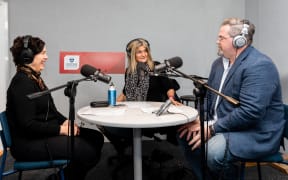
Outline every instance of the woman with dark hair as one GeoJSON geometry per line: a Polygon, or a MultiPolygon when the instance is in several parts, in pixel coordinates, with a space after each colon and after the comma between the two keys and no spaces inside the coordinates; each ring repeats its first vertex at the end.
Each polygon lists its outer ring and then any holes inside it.
{"type": "MultiPolygon", "coordinates": [[[[44,95],[38,98],[30,100],[26,95],[47,90],[47,88],[41,76],[41,71],[45,69],[45,64],[48,59],[46,47],[44,41],[37,37],[27,36],[19,36],[14,41],[10,50],[12,54],[14,63],[16,67],[16,73],[13,78],[7,91],[7,104],[6,109],[7,117],[10,128],[12,139],[11,153],[14,158],[21,161],[34,161],[58,159],[68,159],[71,157],[69,148],[70,146],[70,121],[58,111],[55,105],[51,94],[44,95]]],[[[65,176],[69,176],[69,179],[81,180],[85,178],[87,172],[96,165],[99,161],[104,140],[103,135],[99,132],[95,130],[80,127],[74,123],[74,143],[73,158],[71,162],[65,170],[65,176]]]]}

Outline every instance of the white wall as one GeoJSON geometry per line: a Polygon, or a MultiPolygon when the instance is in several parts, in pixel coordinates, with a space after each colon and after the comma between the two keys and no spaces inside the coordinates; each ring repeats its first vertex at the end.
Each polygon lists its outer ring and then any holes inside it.
{"type": "Polygon", "coordinates": [[[288,13],[287,11],[288,1],[284,0],[277,0],[273,1],[267,0],[255,0],[251,1],[247,0],[246,2],[245,11],[246,17],[255,22],[256,28],[256,42],[254,42],[254,45],[263,52],[272,58],[272,59],[278,68],[281,80],[283,99],[284,103],[288,103],[288,74],[287,67],[288,63],[286,59],[287,57],[286,53],[287,47],[286,43],[288,40],[288,34],[287,36],[288,28],[287,20],[288,13]]]}
{"type": "MultiPolygon", "coordinates": [[[[50,88],[64,84],[70,80],[82,78],[80,75],[67,75],[59,74],[59,51],[124,51],[127,42],[133,38],[144,37],[150,41],[153,55],[155,60],[162,61],[167,58],[178,56],[182,57],[184,65],[180,69],[183,73],[207,76],[209,72],[211,63],[216,56],[216,39],[219,26],[223,19],[227,17],[238,17],[250,19],[256,26],[256,32],[254,42],[254,46],[264,52],[272,58],[279,70],[282,85],[284,102],[288,104],[288,77],[286,53],[288,38],[287,10],[288,0],[240,0],[236,1],[226,0],[184,0],[180,1],[168,0],[148,0],[141,2],[133,0],[108,0],[104,1],[94,0],[77,1],[73,0],[31,0],[27,1],[19,0],[9,1],[9,45],[17,35],[31,34],[39,36],[47,42],[49,59],[46,69],[43,73],[43,77],[50,88]]],[[[106,99],[108,86],[100,82],[95,83],[87,82],[78,85],[76,101],[76,109],[88,104],[90,101],[106,99]]],[[[53,93],[56,103],[60,110],[68,115],[69,100],[60,89],[59,91],[53,93]]],[[[191,80],[177,79],[181,86],[180,95],[192,93],[193,87],[191,80]]],[[[118,93],[122,88],[124,75],[113,75],[113,80],[118,88],[118,93]]],[[[15,72],[13,63],[9,61],[10,67],[10,79],[15,72]]],[[[1,97],[3,97],[3,89],[1,85],[1,97]]],[[[1,69],[0,73],[6,74],[1,69]]],[[[2,74],[0,78],[3,81],[2,74]]]]}
{"type": "Polygon", "coordinates": [[[259,18],[259,22],[258,31],[260,39],[259,40],[259,48],[272,58],[276,64],[278,68],[280,74],[282,86],[284,103],[288,103],[288,68],[287,53],[286,55],[287,50],[288,34],[287,35],[288,30],[288,26],[287,21],[288,13],[287,9],[288,5],[288,1],[284,0],[268,1],[270,0],[259,0],[259,18]]]}
{"type": "MultiPolygon", "coordinates": [[[[81,78],[81,75],[59,74],[59,51],[124,51],[127,42],[133,38],[144,37],[150,41],[153,55],[155,60],[162,61],[167,58],[178,56],[182,57],[184,65],[180,70],[185,73],[203,76],[208,76],[211,63],[216,56],[216,38],[219,26],[223,19],[227,17],[242,17],[251,20],[256,26],[256,32],[254,42],[254,46],[268,55],[273,59],[279,70],[282,85],[284,102],[288,103],[288,75],[285,49],[288,38],[287,34],[288,26],[286,22],[288,1],[284,0],[271,1],[267,0],[241,0],[237,1],[223,0],[214,1],[210,0],[184,0],[180,1],[168,0],[146,0],[144,4],[133,0],[111,0],[107,1],[93,0],[80,1],[72,0],[51,1],[37,0],[24,1],[20,0],[9,1],[9,45],[17,35],[30,34],[42,37],[47,42],[49,59],[46,70],[42,73],[44,78],[50,88],[64,84],[70,80],[81,78]]],[[[76,109],[87,104],[91,101],[106,99],[108,85],[99,82],[95,83],[87,82],[78,85],[76,101],[76,109]]],[[[68,98],[64,96],[63,90],[52,93],[61,111],[68,115],[68,98]]],[[[181,86],[180,95],[192,93],[193,88],[192,81],[178,78],[181,86]]],[[[123,86],[123,75],[112,75],[113,81],[120,92],[123,86]]],[[[14,73],[14,63],[10,62],[10,78],[14,73]]]]}
{"type": "Polygon", "coordinates": [[[8,41],[8,9],[7,2],[2,2],[0,1],[0,48],[0,95],[0,111],[1,113],[4,109],[5,111],[6,101],[6,92],[8,80],[7,81],[9,74],[8,68],[9,70],[8,61],[8,48],[9,50],[8,41]]]}
{"type": "MultiPolygon", "coordinates": [[[[4,111],[5,110],[6,102],[6,92],[8,81],[7,82],[8,76],[8,9],[7,2],[4,2],[0,1],[0,48],[0,112],[4,111]]],[[[0,139],[0,149],[2,149],[2,144],[0,139]]],[[[1,126],[0,124],[0,128],[1,130],[1,126]]]]}
{"type": "MultiPolygon", "coordinates": [[[[81,77],[80,75],[67,75],[59,74],[59,51],[125,51],[126,43],[133,38],[140,37],[144,37],[150,42],[154,59],[160,61],[171,57],[178,56],[182,57],[184,66],[180,69],[183,73],[207,76],[209,72],[211,62],[216,56],[216,39],[219,26],[224,18],[232,16],[245,17],[245,0],[238,1],[222,0],[215,1],[207,0],[184,0],[180,1],[168,0],[148,0],[141,2],[133,0],[110,0],[106,1],[94,0],[79,1],[73,0],[53,0],[49,1],[45,0],[32,0],[28,1],[16,0],[9,2],[10,44],[17,35],[30,34],[42,37],[47,42],[48,54],[49,58],[46,69],[43,73],[44,78],[50,88],[63,84],[70,80],[77,79],[81,77]]],[[[87,82],[79,84],[76,99],[76,109],[87,104],[93,100],[102,100],[107,98],[107,92],[108,86],[100,82],[95,83],[87,82]]],[[[53,94],[57,105],[62,112],[68,113],[68,99],[63,95],[63,91],[59,90],[53,94]]],[[[178,79],[181,86],[180,95],[187,94],[192,94],[193,84],[190,80],[178,79]]],[[[123,74],[111,76],[120,93],[123,86],[123,74]]],[[[14,73],[12,69],[11,76],[14,73]]]]}

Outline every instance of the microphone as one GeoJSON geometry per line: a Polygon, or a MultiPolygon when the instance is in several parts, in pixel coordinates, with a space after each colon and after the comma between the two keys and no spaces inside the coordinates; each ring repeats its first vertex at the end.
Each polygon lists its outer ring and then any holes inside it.
{"type": "Polygon", "coordinates": [[[156,116],[160,116],[161,115],[166,111],[167,111],[168,107],[172,104],[172,102],[169,98],[164,104],[163,103],[157,112],[156,111],[156,116]]]}
{"type": "Polygon", "coordinates": [[[146,64],[142,62],[138,62],[136,67],[137,71],[138,79],[138,84],[140,80],[141,81],[144,80],[145,75],[148,73],[146,68],[146,64]]]}
{"type": "Polygon", "coordinates": [[[111,80],[111,77],[110,76],[105,74],[100,71],[100,69],[97,69],[92,66],[91,66],[87,64],[86,64],[81,67],[81,74],[86,77],[90,77],[91,79],[95,81],[99,80],[103,82],[108,84],[111,80]]]}
{"type": "Polygon", "coordinates": [[[167,69],[170,68],[176,68],[174,69],[181,67],[183,63],[181,58],[177,56],[166,60],[164,60],[164,63],[161,63],[157,65],[154,67],[154,71],[156,74],[160,72],[162,72],[167,69]]]}

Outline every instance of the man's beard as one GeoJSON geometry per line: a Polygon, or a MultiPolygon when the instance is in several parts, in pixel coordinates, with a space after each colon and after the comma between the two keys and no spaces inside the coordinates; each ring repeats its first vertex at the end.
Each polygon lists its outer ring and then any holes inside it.
{"type": "Polygon", "coordinates": [[[218,50],[217,55],[219,56],[223,56],[224,55],[222,50],[220,50],[222,49],[218,47],[218,50]]]}

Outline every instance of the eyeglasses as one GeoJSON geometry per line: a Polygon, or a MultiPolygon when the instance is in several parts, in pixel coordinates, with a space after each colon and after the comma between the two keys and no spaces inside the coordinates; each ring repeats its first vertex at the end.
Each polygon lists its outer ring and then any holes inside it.
{"type": "Polygon", "coordinates": [[[220,35],[220,37],[219,35],[217,40],[222,41],[230,38],[232,37],[225,37],[220,35]]]}

